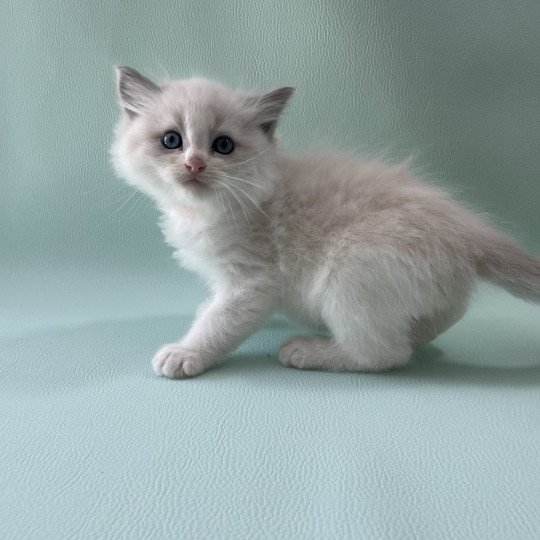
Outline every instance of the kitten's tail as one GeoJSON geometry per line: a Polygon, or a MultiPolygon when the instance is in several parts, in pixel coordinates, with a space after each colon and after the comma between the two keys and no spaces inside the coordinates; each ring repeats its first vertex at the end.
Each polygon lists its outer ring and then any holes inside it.
{"type": "Polygon", "coordinates": [[[540,302],[540,261],[527,253],[516,243],[508,237],[490,228],[488,231],[484,231],[482,245],[477,260],[477,271],[479,276],[507,289],[513,295],[536,302],[540,302]]]}

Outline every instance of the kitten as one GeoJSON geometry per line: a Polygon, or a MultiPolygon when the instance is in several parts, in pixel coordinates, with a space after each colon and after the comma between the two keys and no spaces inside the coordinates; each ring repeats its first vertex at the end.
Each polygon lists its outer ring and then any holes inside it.
{"type": "Polygon", "coordinates": [[[279,348],[280,363],[297,368],[360,371],[380,371],[402,366],[409,360],[413,347],[429,342],[463,317],[476,278],[491,280],[519,297],[540,301],[540,262],[522,251],[511,239],[491,228],[483,219],[452,201],[444,191],[426,184],[409,173],[405,165],[387,165],[375,160],[364,162],[337,152],[295,157],[280,153],[275,140],[276,123],[294,89],[285,87],[263,95],[251,95],[202,79],[169,82],[159,86],[128,67],[117,67],[118,96],[122,111],[111,152],[118,175],[154,199],[162,215],[161,226],[165,237],[184,266],[203,275],[214,296],[200,308],[190,331],[178,342],[163,346],[152,359],[155,372],[168,377],[192,377],[205,371],[242,342],[277,309],[305,322],[326,329],[327,335],[292,338],[279,348]]]}

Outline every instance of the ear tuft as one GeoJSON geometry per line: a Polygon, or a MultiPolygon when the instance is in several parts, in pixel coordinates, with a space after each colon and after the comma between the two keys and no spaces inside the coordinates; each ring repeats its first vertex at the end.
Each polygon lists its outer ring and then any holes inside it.
{"type": "Polygon", "coordinates": [[[149,101],[157,95],[161,90],[159,86],[130,67],[124,66],[116,66],[117,86],[118,97],[120,104],[131,119],[137,116],[147,108],[149,101]]]}
{"type": "Polygon", "coordinates": [[[258,97],[256,103],[256,119],[259,123],[263,131],[271,137],[274,133],[280,116],[288,101],[294,92],[294,88],[290,87],[283,87],[258,97]]]}

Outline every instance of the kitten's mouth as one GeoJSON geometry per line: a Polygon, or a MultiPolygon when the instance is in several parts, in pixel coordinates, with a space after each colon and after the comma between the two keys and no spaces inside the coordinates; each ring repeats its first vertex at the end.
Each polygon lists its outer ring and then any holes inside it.
{"type": "Polygon", "coordinates": [[[191,176],[182,180],[182,185],[186,186],[186,187],[195,189],[199,189],[207,187],[207,184],[200,177],[196,176],[191,176]]]}

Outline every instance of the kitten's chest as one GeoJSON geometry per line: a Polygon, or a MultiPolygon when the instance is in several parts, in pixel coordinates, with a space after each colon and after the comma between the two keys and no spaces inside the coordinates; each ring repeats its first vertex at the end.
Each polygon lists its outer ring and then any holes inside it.
{"type": "Polygon", "coordinates": [[[193,212],[171,211],[163,215],[161,226],[166,242],[174,248],[174,255],[184,267],[199,274],[207,280],[211,286],[228,283],[261,272],[261,269],[270,270],[269,266],[272,250],[264,235],[252,238],[248,232],[240,229],[226,222],[208,220],[193,212]]]}
{"type": "Polygon", "coordinates": [[[213,280],[221,273],[220,257],[226,240],[220,233],[219,228],[210,224],[194,211],[189,209],[180,210],[171,210],[163,215],[160,224],[166,242],[174,248],[174,255],[181,263],[185,267],[213,280]]]}

